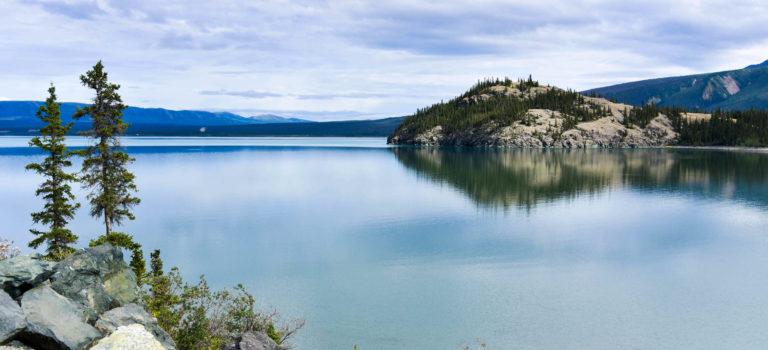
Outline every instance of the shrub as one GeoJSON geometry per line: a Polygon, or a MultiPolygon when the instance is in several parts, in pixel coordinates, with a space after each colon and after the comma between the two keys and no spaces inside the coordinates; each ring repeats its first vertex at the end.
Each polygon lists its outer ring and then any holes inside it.
{"type": "Polygon", "coordinates": [[[177,267],[171,268],[168,274],[164,273],[159,249],[151,253],[150,269],[145,292],[148,309],[158,320],[159,325],[173,337],[179,349],[217,349],[242,333],[250,331],[263,331],[278,344],[284,344],[305,322],[297,319],[282,323],[280,314],[275,311],[265,311],[255,306],[255,299],[242,285],[238,285],[231,290],[212,291],[203,275],[196,284],[184,283],[177,267]]]}

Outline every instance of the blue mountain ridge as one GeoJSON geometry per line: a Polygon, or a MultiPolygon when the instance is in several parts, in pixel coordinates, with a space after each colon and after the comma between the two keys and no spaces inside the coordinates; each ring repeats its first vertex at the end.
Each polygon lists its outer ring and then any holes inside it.
{"type": "MultiPolygon", "coordinates": [[[[194,126],[202,127],[207,126],[217,126],[300,122],[307,123],[312,121],[295,118],[285,118],[274,115],[258,116],[251,118],[227,112],[214,112],[191,110],[172,110],[160,108],[143,108],[130,106],[123,111],[124,121],[135,125],[161,125],[194,126]]],[[[7,127],[39,127],[42,123],[35,115],[42,102],[36,101],[0,101],[0,126],[7,127]]],[[[65,102],[61,104],[62,121],[67,122],[73,121],[71,117],[75,112],[76,108],[86,106],[84,103],[65,102]]],[[[90,122],[86,117],[79,120],[74,120],[76,124],[90,122]]]]}
{"type": "Polygon", "coordinates": [[[661,78],[638,81],[591,89],[583,92],[588,94],[594,93],[626,103],[634,105],[641,105],[652,102],[661,106],[678,106],[708,111],[719,109],[731,110],[768,109],[768,61],[740,69],[727,71],[661,78]]]}

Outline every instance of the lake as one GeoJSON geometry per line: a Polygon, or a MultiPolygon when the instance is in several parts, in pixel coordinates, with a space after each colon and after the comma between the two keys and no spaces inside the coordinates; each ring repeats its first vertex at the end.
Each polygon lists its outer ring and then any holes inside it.
{"type": "MultiPolygon", "coordinates": [[[[160,248],[167,266],[178,266],[190,282],[204,274],[212,285],[226,288],[242,282],[265,308],[277,308],[284,316],[305,318],[307,324],[292,341],[298,349],[351,350],[356,343],[360,350],[479,348],[478,338],[494,349],[755,349],[768,347],[768,154],[684,149],[561,151],[390,148],[379,138],[126,138],[127,151],[137,159],[132,166],[142,203],[134,209],[137,218],[119,229],[134,235],[147,252],[160,248]]],[[[0,235],[14,240],[28,252],[30,214],[43,206],[33,193],[41,180],[23,166],[42,157],[20,137],[0,137],[0,235]]],[[[82,208],[71,225],[82,245],[103,232],[102,225],[82,208]]],[[[70,144],[84,146],[84,139],[72,138],[70,144]]]]}

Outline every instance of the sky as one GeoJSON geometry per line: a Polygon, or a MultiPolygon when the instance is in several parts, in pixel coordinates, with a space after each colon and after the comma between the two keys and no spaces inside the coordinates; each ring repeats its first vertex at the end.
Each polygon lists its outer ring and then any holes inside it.
{"type": "Polygon", "coordinates": [[[247,116],[268,113],[316,120],[369,119],[412,114],[415,110],[459,95],[480,79],[488,77],[526,77],[530,74],[542,83],[579,90],[650,78],[736,69],[768,59],[768,3],[764,1],[647,1],[556,0],[327,1],[65,0],[0,0],[0,100],[44,100],[49,83],[55,83],[61,101],[87,102],[92,94],[79,83],[79,76],[101,59],[112,81],[121,84],[122,99],[130,106],[227,111],[247,116]]]}

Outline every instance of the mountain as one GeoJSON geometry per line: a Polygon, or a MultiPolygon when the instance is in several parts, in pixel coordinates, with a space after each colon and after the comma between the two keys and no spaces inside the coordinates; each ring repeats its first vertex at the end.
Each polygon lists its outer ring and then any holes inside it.
{"type": "MultiPolygon", "coordinates": [[[[257,120],[225,112],[185,111],[176,111],[157,108],[148,108],[128,107],[124,112],[124,120],[132,124],[127,131],[127,135],[138,136],[369,136],[384,137],[392,133],[404,117],[373,120],[360,120],[325,122],[304,121],[300,119],[272,116],[257,120]]],[[[42,124],[35,115],[40,102],[32,101],[0,101],[0,135],[37,135],[42,124]]],[[[81,107],[85,104],[73,103],[63,103],[61,109],[64,122],[72,121],[71,116],[77,107],[81,107]]],[[[87,119],[76,120],[71,132],[72,134],[89,129],[91,124],[87,119]]]]}
{"type": "MultiPolygon", "coordinates": [[[[125,122],[135,125],[180,125],[200,127],[218,125],[239,125],[256,123],[253,119],[226,112],[213,112],[186,110],[178,111],[159,108],[150,108],[128,107],[123,112],[125,122]]],[[[39,128],[42,123],[35,115],[42,102],[34,101],[0,101],[0,128],[39,128]]],[[[61,105],[62,118],[64,122],[69,122],[77,107],[82,107],[86,104],[66,102],[61,105]]],[[[89,119],[75,120],[76,127],[80,124],[90,124],[89,119]]]]}
{"type": "Polygon", "coordinates": [[[358,120],[323,122],[251,124],[247,125],[226,125],[206,127],[203,133],[198,128],[184,127],[165,128],[159,131],[149,130],[139,130],[142,135],[191,136],[296,136],[319,137],[385,137],[393,132],[405,117],[393,117],[384,119],[368,120],[358,120]]]}
{"type": "Polygon", "coordinates": [[[254,120],[257,124],[278,123],[310,123],[315,121],[296,118],[284,117],[272,114],[261,114],[263,115],[252,116],[249,118],[254,120]]]}
{"type": "Polygon", "coordinates": [[[751,68],[761,67],[764,66],[768,66],[768,60],[767,60],[759,64],[748,65],[750,66],[745,67],[746,69],[751,68]]]}
{"type": "MultiPolygon", "coordinates": [[[[295,118],[289,118],[268,114],[248,118],[226,112],[213,112],[186,110],[178,111],[159,108],[150,108],[128,107],[124,112],[124,121],[132,125],[127,131],[128,135],[151,136],[362,136],[372,136],[383,137],[390,134],[404,118],[390,118],[375,120],[362,120],[323,122],[317,122],[295,118]]],[[[35,115],[42,102],[34,101],[0,101],[0,135],[35,135],[43,124],[35,115]]],[[[65,123],[71,121],[76,108],[86,104],[66,102],[61,105],[62,118],[65,123]]],[[[90,121],[86,119],[75,120],[71,134],[90,129],[90,121]]]]}
{"type": "Polygon", "coordinates": [[[596,93],[621,102],[636,105],[640,105],[652,102],[661,106],[680,106],[692,109],[711,111],[719,108],[729,110],[768,109],[768,60],[760,64],[751,65],[746,68],[728,71],[673,77],[653,79],[626,83],[587,90],[586,94],[596,93]]]}

